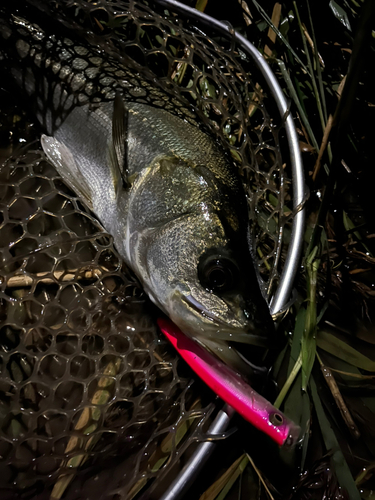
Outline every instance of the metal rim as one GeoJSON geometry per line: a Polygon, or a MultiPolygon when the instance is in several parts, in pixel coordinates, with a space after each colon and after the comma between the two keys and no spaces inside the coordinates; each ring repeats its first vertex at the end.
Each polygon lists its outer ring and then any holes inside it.
{"type": "MultiPolygon", "coordinates": [[[[288,112],[288,106],[287,101],[277,80],[265,59],[251,42],[241,35],[233,30],[229,25],[215,19],[195,9],[185,5],[175,0],[154,0],[160,5],[175,11],[188,17],[207,27],[216,29],[219,33],[236,41],[255,64],[264,78],[276,102],[281,116],[286,116],[285,127],[290,153],[294,199],[293,197],[293,207],[296,212],[293,220],[291,238],[284,267],[282,271],[279,284],[275,294],[272,298],[270,305],[271,314],[276,314],[286,305],[291,294],[302,249],[305,214],[303,206],[305,195],[304,173],[297,134],[292,117],[288,112]]],[[[177,500],[185,493],[213,452],[216,444],[212,442],[205,442],[200,444],[181,472],[169,486],[160,500],[177,500]]],[[[225,405],[209,428],[209,434],[221,434],[227,429],[234,412],[229,406],[225,405]]]]}

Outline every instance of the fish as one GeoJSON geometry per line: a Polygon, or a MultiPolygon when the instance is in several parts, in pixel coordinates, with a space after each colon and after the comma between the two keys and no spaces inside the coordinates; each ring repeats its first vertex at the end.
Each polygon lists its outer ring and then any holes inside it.
{"type": "Polygon", "coordinates": [[[208,132],[200,127],[189,112],[173,111],[171,96],[116,60],[63,26],[56,27],[54,21],[42,24],[43,14],[28,7],[25,11],[29,17],[22,17],[22,8],[15,2],[18,8],[9,13],[9,6],[0,11],[0,56],[9,76],[22,91],[33,108],[42,131],[41,144],[46,155],[66,183],[93,212],[113,239],[117,251],[137,277],[153,303],[187,335],[196,339],[225,362],[242,371],[252,367],[237,350],[239,345],[272,346],[275,329],[252,256],[246,196],[239,175],[225,150],[208,132]]]}

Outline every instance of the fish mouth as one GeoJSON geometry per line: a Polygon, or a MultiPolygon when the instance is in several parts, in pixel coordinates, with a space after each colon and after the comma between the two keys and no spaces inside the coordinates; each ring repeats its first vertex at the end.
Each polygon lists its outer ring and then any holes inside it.
{"type": "Polygon", "coordinates": [[[191,310],[210,322],[212,326],[210,328],[211,332],[211,336],[218,340],[248,344],[263,347],[269,347],[269,340],[265,334],[265,332],[253,325],[247,330],[243,328],[230,326],[225,322],[208,310],[191,295],[184,295],[180,298],[186,305],[191,310]],[[214,330],[214,335],[212,335],[212,330],[214,330]]]}
{"type": "Polygon", "coordinates": [[[225,322],[221,320],[215,315],[203,307],[194,297],[190,295],[186,296],[185,295],[182,297],[182,301],[186,303],[190,309],[191,309],[197,312],[202,316],[205,318],[209,319],[214,324],[218,326],[225,326],[226,324],[225,322]]]}

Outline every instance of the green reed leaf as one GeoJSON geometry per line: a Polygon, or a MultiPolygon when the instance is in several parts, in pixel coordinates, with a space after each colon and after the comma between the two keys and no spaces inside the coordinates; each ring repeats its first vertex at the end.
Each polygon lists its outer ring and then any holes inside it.
{"type": "Polygon", "coordinates": [[[375,371],[375,362],[364,355],[349,345],[344,341],[333,335],[320,329],[317,334],[317,346],[325,351],[358,368],[371,372],[375,371]]]}
{"type": "Polygon", "coordinates": [[[347,14],[345,10],[334,0],[330,0],[329,5],[330,8],[336,18],[341,23],[350,31],[352,31],[349,19],[347,14]]]}
{"type": "Polygon", "coordinates": [[[229,483],[232,486],[249,462],[249,460],[245,453],[243,454],[225,471],[223,475],[204,492],[198,500],[213,500],[217,499],[220,494],[229,483]]]}
{"type": "Polygon", "coordinates": [[[320,263],[320,259],[315,259],[318,252],[318,247],[315,246],[307,259],[306,265],[307,277],[307,283],[308,303],[306,313],[305,327],[301,342],[302,368],[302,390],[306,391],[310,375],[315,361],[316,351],[316,336],[317,320],[316,297],[317,277],[320,263]]]}

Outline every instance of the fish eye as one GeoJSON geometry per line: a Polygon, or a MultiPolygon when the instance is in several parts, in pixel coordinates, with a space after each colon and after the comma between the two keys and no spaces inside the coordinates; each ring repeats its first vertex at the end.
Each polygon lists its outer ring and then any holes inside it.
{"type": "Polygon", "coordinates": [[[235,263],[231,260],[227,258],[213,256],[206,259],[198,265],[198,277],[201,285],[209,291],[215,293],[223,293],[232,289],[238,276],[238,269],[235,263]]]}

